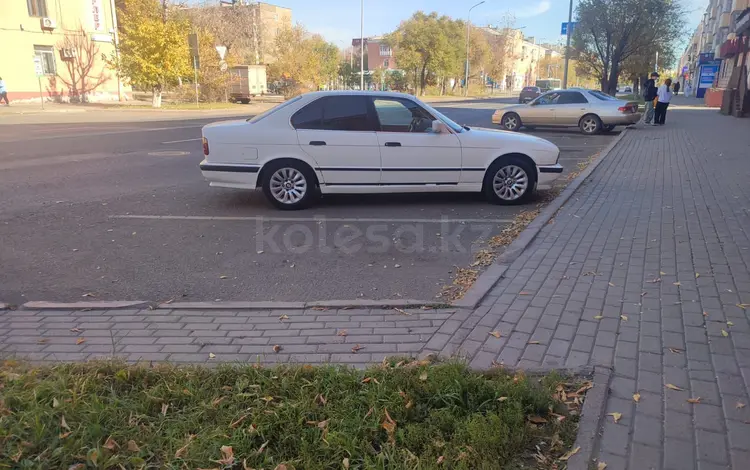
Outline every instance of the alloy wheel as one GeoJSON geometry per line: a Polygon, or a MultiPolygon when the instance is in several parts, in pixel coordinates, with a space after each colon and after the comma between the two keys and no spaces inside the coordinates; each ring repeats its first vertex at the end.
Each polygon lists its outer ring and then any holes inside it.
{"type": "Polygon", "coordinates": [[[278,201],[285,204],[293,204],[302,200],[307,192],[308,186],[305,176],[298,169],[286,167],[277,170],[270,179],[270,191],[273,197],[278,201]]]}
{"type": "Polygon", "coordinates": [[[583,121],[582,125],[583,131],[586,133],[592,133],[596,131],[598,125],[596,120],[593,118],[587,118],[583,121]]]}
{"type": "Polygon", "coordinates": [[[510,130],[514,130],[517,126],[517,118],[514,116],[506,116],[504,120],[505,128],[510,130]]]}
{"type": "Polygon", "coordinates": [[[498,170],[493,179],[493,189],[499,198],[506,201],[513,201],[522,197],[528,189],[529,185],[529,177],[524,169],[515,165],[507,165],[498,170]]]}

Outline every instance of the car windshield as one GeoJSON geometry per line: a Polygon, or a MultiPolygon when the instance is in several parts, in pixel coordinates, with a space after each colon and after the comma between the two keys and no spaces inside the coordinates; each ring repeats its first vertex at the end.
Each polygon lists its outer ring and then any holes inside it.
{"type": "Polygon", "coordinates": [[[456,123],[438,111],[422,102],[421,105],[424,107],[440,120],[441,120],[450,128],[455,132],[460,133],[465,131],[465,128],[456,123]]]}
{"type": "Polygon", "coordinates": [[[613,97],[602,92],[597,90],[589,90],[589,93],[598,99],[604,101],[617,101],[617,98],[613,97]]]}
{"type": "Polygon", "coordinates": [[[257,122],[274,113],[295,102],[301,99],[303,95],[299,95],[276,106],[266,111],[251,118],[247,119],[247,122],[253,123],[257,122]]]}

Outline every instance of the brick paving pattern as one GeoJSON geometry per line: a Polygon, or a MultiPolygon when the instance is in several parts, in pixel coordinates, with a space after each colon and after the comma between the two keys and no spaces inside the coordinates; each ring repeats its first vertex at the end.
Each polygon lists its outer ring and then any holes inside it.
{"type": "Polygon", "coordinates": [[[719,116],[712,110],[675,110],[669,113],[667,127],[631,131],[520,256],[477,310],[368,309],[229,311],[208,310],[0,311],[0,356],[49,361],[71,361],[117,356],[132,361],[170,361],[180,363],[256,362],[345,363],[360,367],[388,356],[434,353],[466,356],[473,367],[485,369],[499,363],[522,368],[558,368],[597,364],[614,368],[606,412],[623,414],[616,424],[610,416],[603,426],[598,457],[611,470],[665,470],[750,469],[750,201],[750,121],[719,116]],[[699,404],[686,401],[700,397],[699,404]]]}

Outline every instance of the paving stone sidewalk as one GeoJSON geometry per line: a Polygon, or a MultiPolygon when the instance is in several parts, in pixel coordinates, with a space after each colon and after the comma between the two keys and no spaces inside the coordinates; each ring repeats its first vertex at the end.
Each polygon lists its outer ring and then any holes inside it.
{"type": "Polygon", "coordinates": [[[361,367],[387,356],[434,353],[466,355],[473,367],[488,368],[501,363],[508,366],[557,368],[597,364],[614,368],[606,412],[623,414],[616,424],[610,416],[604,425],[598,457],[612,470],[750,469],[750,270],[750,122],[718,115],[714,110],[670,110],[666,128],[643,128],[629,132],[508,271],[477,310],[366,309],[296,310],[94,310],[88,311],[16,310],[0,311],[0,357],[25,357],[33,360],[72,361],[116,356],[131,360],[171,361],[179,363],[260,362],[345,363],[361,367]],[[696,405],[686,400],[701,397],[696,405]]]}

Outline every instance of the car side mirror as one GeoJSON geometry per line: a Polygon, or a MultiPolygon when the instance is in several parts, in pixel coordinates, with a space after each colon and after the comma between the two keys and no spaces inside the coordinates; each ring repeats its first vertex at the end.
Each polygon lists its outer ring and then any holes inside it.
{"type": "Polygon", "coordinates": [[[446,124],[439,120],[436,120],[432,121],[432,131],[437,134],[448,133],[448,128],[446,124]]]}

